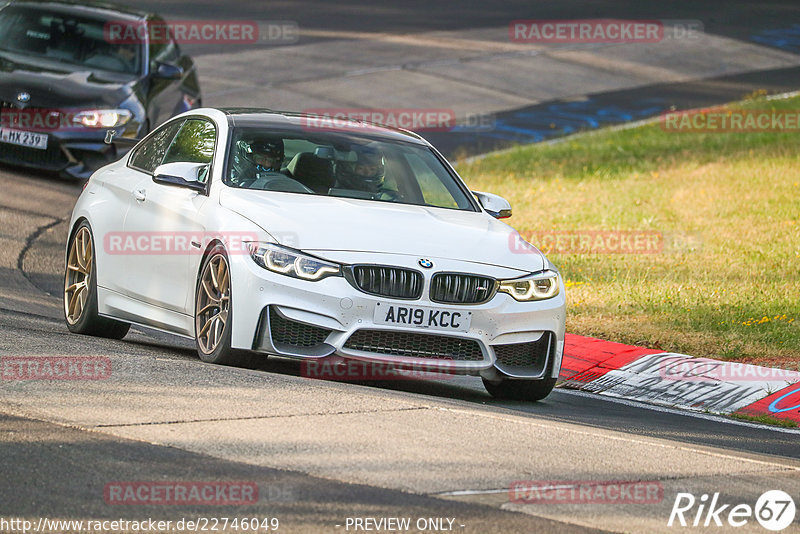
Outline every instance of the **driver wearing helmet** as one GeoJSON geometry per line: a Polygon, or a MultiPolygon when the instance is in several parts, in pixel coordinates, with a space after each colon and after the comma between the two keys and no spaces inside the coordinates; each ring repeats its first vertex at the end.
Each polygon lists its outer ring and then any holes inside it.
{"type": "Polygon", "coordinates": [[[236,142],[236,150],[232,167],[231,179],[241,186],[247,186],[265,173],[282,173],[282,164],[284,157],[284,144],[281,138],[269,136],[253,136],[255,137],[244,138],[236,142]]]}
{"type": "Polygon", "coordinates": [[[339,161],[337,165],[337,187],[354,190],[362,191],[372,194],[372,199],[394,201],[400,198],[399,192],[387,185],[385,177],[385,159],[381,150],[373,145],[362,145],[353,147],[356,157],[356,161],[339,161]]]}

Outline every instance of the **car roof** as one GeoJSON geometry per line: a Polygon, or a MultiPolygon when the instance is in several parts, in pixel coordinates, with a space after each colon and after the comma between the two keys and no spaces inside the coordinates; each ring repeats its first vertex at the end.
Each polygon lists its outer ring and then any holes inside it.
{"type": "Polygon", "coordinates": [[[121,20],[143,20],[149,18],[155,14],[109,3],[87,0],[76,1],[68,0],[13,0],[6,6],[12,6],[29,7],[61,13],[66,13],[79,15],[92,16],[102,15],[104,17],[115,17],[121,20]]]}
{"type": "Polygon", "coordinates": [[[259,127],[308,133],[318,128],[318,132],[363,135],[377,140],[410,142],[415,144],[428,145],[424,138],[410,131],[399,128],[390,127],[367,121],[348,119],[334,119],[324,116],[299,112],[279,111],[263,108],[216,108],[228,116],[229,124],[233,127],[259,127]]]}

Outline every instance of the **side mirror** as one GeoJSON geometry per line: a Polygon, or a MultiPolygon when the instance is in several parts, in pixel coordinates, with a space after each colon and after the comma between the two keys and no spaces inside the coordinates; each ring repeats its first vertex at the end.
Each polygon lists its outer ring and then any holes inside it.
{"type": "Polygon", "coordinates": [[[155,74],[158,78],[169,79],[180,79],[183,75],[183,69],[179,66],[171,64],[158,62],[155,70],[155,74]]]}
{"type": "Polygon", "coordinates": [[[116,137],[118,131],[109,129],[111,130],[106,130],[106,134],[104,139],[104,143],[108,145],[114,144],[118,145],[131,147],[138,143],[142,139],[136,138],[116,137]]]}
{"type": "Polygon", "coordinates": [[[208,171],[208,164],[181,162],[175,162],[161,165],[156,168],[153,177],[154,182],[163,184],[183,187],[197,191],[205,191],[207,185],[201,180],[208,171]]]}
{"type": "Polygon", "coordinates": [[[512,209],[510,203],[504,198],[494,194],[482,192],[473,191],[474,194],[483,208],[492,216],[498,219],[508,218],[512,216],[512,209]]]}

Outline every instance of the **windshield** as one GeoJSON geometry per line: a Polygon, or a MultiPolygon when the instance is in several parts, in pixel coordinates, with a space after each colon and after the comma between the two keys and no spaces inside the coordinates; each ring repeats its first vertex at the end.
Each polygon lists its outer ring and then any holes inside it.
{"type": "Polygon", "coordinates": [[[308,135],[242,127],[234,129],[227,159],[226,183],[233,187],[255,190],[290,192],[429,206],[473,211],[475,208],[468,195],[430,148],[415,144],[372,139],[344,133],[332,133],[308,135]]]}
{"type": "Polygon", "coordinates": [[[139,44],[111,44],[104,36],[105,21],[52,12],[30,7],[10,6],[0,10],[0,50],[50,59],[95,70],[134,74],[140,71],[142,50],[139,44]]]}

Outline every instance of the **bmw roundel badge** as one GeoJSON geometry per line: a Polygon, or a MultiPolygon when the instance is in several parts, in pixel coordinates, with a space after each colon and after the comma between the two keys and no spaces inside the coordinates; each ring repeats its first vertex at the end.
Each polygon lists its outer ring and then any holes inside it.
{"type": "Polygon", "coordinates": [[[433,262],[430,260],[424,258],[419,260],[419,265],[424,268],[429,269],[433,267],[433,262]]]}

